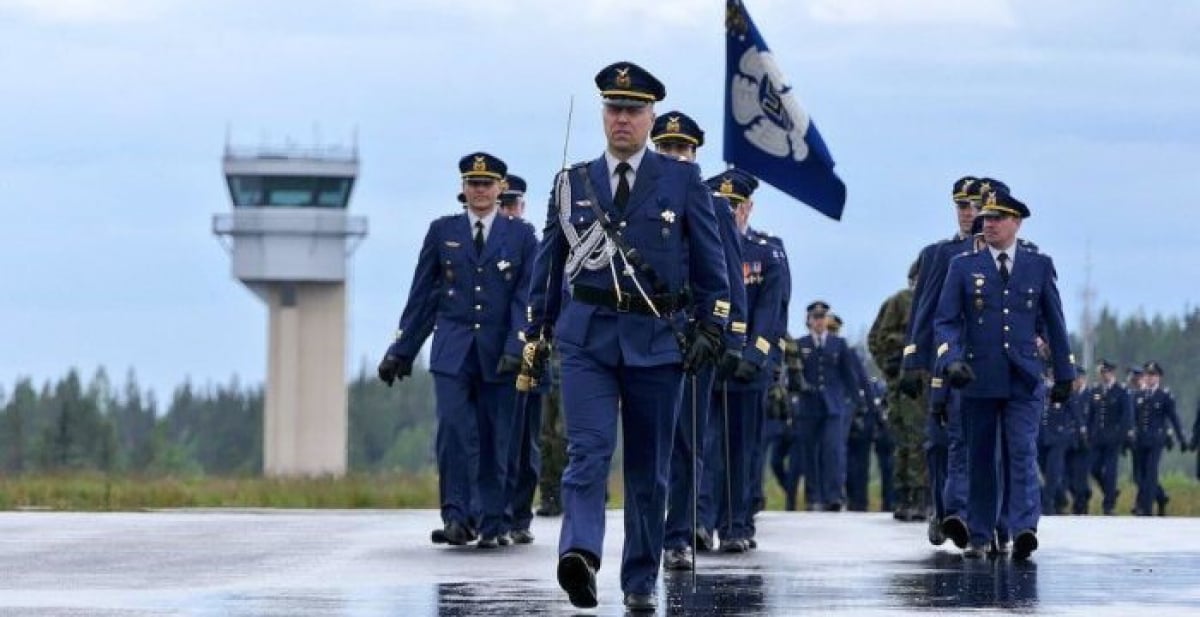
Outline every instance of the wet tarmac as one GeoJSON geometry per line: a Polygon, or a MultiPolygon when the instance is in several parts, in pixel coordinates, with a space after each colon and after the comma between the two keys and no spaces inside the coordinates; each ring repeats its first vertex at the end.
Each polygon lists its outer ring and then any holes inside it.
{"type": "MultiPolygon", "coordinates": [[[[537,519],[534,544],[488,551],[431,545],[428,532],[439,523],[436,511],[379,511],[189,510],[139,513],[0,513],[0,615],[206,616],[431,615],[623,615],[618,572],[621,512],[610,511],[604,566],[599,575],[600,607],[588,611],[571,607],[553,579],[559,519],[537,519]]],[[[659,587],[660,615],[753,615],[942,613],[1084,615],[1200,615],[1200,519],[1043,518],[1040,549],[1030,562],[964,560],[949,543],[939,549],[927,544],[924,525],[896,523],[884,514],[764,513],[759,522],[760,550],[740,555],[700,554],[697,574],[665,575],[659,587]]]]}

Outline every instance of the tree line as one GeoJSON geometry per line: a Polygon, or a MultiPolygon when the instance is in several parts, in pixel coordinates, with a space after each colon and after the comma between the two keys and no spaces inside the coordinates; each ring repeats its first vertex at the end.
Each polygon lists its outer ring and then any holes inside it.
{"type": "MultiPolygon", "coordinates": [[[[118,386],[101,367],[85,380],[74,368],[59,380],[38,385],[28,378],[18,379],[10,391],[0,390],[0,463],[6,473],[94,470],[117,473],[251,475],[261,473],[263,388],[257,384],[243,384],[235,377],[225,384],[193,385],[189,380],[176,388],[164,406],[151,391],[142,389],[132,368],[118,386]]],[[[349,417],[348,460],[350,471],[422,471],[432,467],[435,419],[432,377],[424,366],[415,366],[413,375],[390,389],[376,379],[366,361],[347,385],[349,417]]],[[[1200,393],[1200,307],[1176,317],[1134,315],[1122,317],[1106,309],[1100,313],[1095,330],[1096,357],[1111,360],[1123,368],[1150,360],[1159,361],[1166,370],[1164,382],[1175,395],[1186,430],[1190,431],[1200,393]]],[[[1195,461],[1176,452],[1165,457],[1163,469],[1191,473],[1195,461]]],[[[1082,349],[1079,336],[1073,336],[1073,349],[1082,349]]]]}

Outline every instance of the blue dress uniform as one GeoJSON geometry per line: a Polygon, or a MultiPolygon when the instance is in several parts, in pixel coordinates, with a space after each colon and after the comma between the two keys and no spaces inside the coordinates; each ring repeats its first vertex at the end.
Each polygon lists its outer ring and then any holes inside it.
{"type": "MultiPolygon", "coordinates": [[[[851,407],[848,415],[846,443],[847,453],[846,459],[845,492],[847,499],[847,509],[851,511],[867,511],[869,503],[869,476],[871,452],[878,428],[880,412],[877,406],[874,388],[871,384],[861,360],[854,349],[849,349],[858,379],[858,389],[861,395],[859,404],[851,407]]],[[[840,318],[836,318],[840,329],[840,318]]]]}
{"type": "MultiPolygon", "coordinates": [[[[1038,438],[1038,460],[1042,475],[1042,491],[1041,506],[1044,514],[1062,514],[1065,506],[1066,476],[1066,452],[1076,440],[1082,421],[1081,402],[1085,399],[1078,393],[1073,393],[1069,401],[1055,403],[1047,400],[1042,415],[1038,438]]],[[[1083,374],[1083,368],[1076,366],[1077,374],[1083,374]]]]}
{"type": "MultiPolygon", "coordinates": [[[[680,334],[688,323],[684,308],[694,306],[695,336],[721,336],[730,313],[729,286],[718,227],[708,189],[701,182],[697,166],[642,149],[620,162],[610,153],[560,172],[556,177],[532,278],[527,339],[553,336],[561,357],[561,381],[568,442],[568,464],[563,476],[562,494],[564,510],[559,545],[558,580],[575,606],[589,607],[597,604],[594,570],[600,566],[605,525],[606,484],[620,415],[624,441],[624,545],[620,577],[627,605],[651,604],[663,547],[669,463],[683,381],[680,334]],[[634,169],[633,182],[615,172],[624,162],[634,169]],[[636,256],[620,251],[612,237],[638,252],[636,256]],[[622,185],[629,193],[623,209],[617,201],[622,185]],[[629,262],[640,255],[642,266],[629,262]]],[[[595,77],[608,108],[650,104],[666,95],[661,82],[635,64],[623,62],[606,67],[595,77]]],[[[687,356],[711,349],[712,338],[693,338],[687,356]]]]}
{"type": "Polygon", "coordinates": [[[1126,387],[1111,377],[1116,366],[1103,360],[1099,365],[1102,381],[1089,390],[1086,410],[1088,439],[1090,447],[1090,465],[1091,475],[1099,485],[1102,493],[1102,510],[1104,514],[1113,514],[1119,491],[1117,487],[1120,453],[1128,432],[1133,428],[1133,399],[1126,387]]]}
{"type": "MultiPolygon", "coordinates": [[[[693,536],[693,491],[697,491],[696,511],[701,522],[696,534],[701,535],[705,549],[709,548],[711,523],[705,526],[705,513],[713,509],[711,497],[702,490],[708,475],[709,454],[707,440],[716,368],[709,366],[701,370],[685,384],[671,456],[668,502],[664,544],[666,551],[664,566],[668,569],[689,569],[694,565],[688,552],[696,540],[693,536]],[[693,435],[699,444],[693,448],[693,435]],[[694,477],[701,479],[694,485],[694,477]]],[[[726,274],[730,284],[730,307],[729,324],[725,331],[725,348],[740,351],[745,339],[745,291],[741,276],[741,246],[735,220],[729,203],[725,198],[713,196],[713,204],[725,258],[726,274]]],[[[692,118],[681,112],[671,111],[657,116],[650,138],[657,145],[676,143],[696,149],[704,145],[704,132],[692,118]]]]}
{"type": "MultiPolygon", "coordinates": [[[[501,356],[519,357],[522,345],[518,337],[525,324],[524,314],[536,241],[530,225],[492,210],[492,223],[481,252],[475,249],[475,235],[468,212],[435,219],[425,237],[397,334],[386,355],[411,363],[430,334],[434,334],[429,365],[434,377],[438,426],[436,441],[442,522],[470,527],[472,484],[478,487],[481,516],[479,531],[485,540],[497,538],[503,531],[508,443],[512,422],[514,394],[511,375],[498,374],[501,356]],[[471,465],[472,454],[478,455],[478,464],[471,465]],[[470,477],[472,468],[478,471],[476,478],[470,477]],[[477,436],[477,451],[471,444],[477,436]]],[[[507,168],[502,161],[486,153],[473,153],[459,161],[464,180],[479,178],[503,179],[507,168]]]]}
{"type": "MultiPolygon", "coordinates": [[[[1010,495],[1007,511],[1010,528],[1017,531],[1014,557],[1025,559],[1037,546],[1036,532],[1040,507],[1036,439],[1045,389],[1036,339],[1042,335],[1052,351],[1055,401],[1068,399],[1074,372],[1053,261],[1045,255],[1014,243],[999,261],[991,248],[956,258],[951,263],[937,308],[935,327],[938,358],[951,385],[963,386],[962,420],[969,453],[967,522],[970,545],[967,556],[978,557],[993,540],[1001,509],[1001,454],[996,446],[1002,443],[1008,456],[1006,468],[1010,495]]],[[[994,192],[986,196],[979,216],[1028,218],[1028,207],[1007,193],[994,192]]]]}
{"type": "Polygon", "coordinates": [[[783,401],[775,403],[777,412],[782,410],[784,418],[773,417],[769,413],[765,415],[759,426],[756,446],[751,457],[751,516],[749,548],[756,548],[756,529],[752,517],[767,507],[764,487],[767,453],[772,444],[778,445],[790,421],[792,405],[783,364],[783,352],[787,338],[788,314],[791,291],[791,277],[786,248],[782,238],[760,230],[753,231],[774,248],[779,259],[781,284],[780,298],[781,302],[776,334],[765,370],[772,376],[767,391],[767,405],[772,405],[772,392],[783,401]]]}
{"type": "MultiPolygon", "coordinates": [[[[845,484],[846,458],[846,423],[853,405],[861,404],[857,374],[853,366],[854,358],[844,339],[826,331],[823,342],[813,333],[798,339],[805,381],[809,387],[803,394],[797,421],[800,425],[798,431],[804,443],[806,470],[806,496],[812,509],[820,508],[837,511],[844,506],[843,488],[845,484]]],[[[810,311],[814,316],[821,313],[810,311]]]]}
{"type": "MultiPolygon", "coordinates": [[[[741,552],[749,547],[749,541],[753,535],[752,506],[756,465],[755,453],[760,443],[766,391],[773,376],[768,362],[777,340],[783,273],[779,252],[765,237],[748,228],[742,238],[743,255],[742,272],[746,294],[746,345],[741,351],[742,359],[733,378],[727,381],[728,419],[728,426],[717,426],[709,433],[729,443],[725,470],[730,486],[730,491],[716,491],[719,516],[715,528],[721,531],[721,547],[723,551],[741,552]]],[[[724,173],[718,191],[734,202],[746,201],[757,184],[756,180],[735,170],[724,173]]]]}
{"type": "MultiPolygon", "coordinates": [[[[1134,405],[1135,412],[1135,436],[1133,452],[1135,479],[1138,489],[1134,513],[1143,516],[1151,516],[1155,499],[1165,504],[1166,498],[1159,484],[1159,467],[1164,446],[1169,442],[1176,442],[1176,436],[1183,436],[1182,424],[1177,413],[1175,400],[1169,389],[1157,386],[1144,388],[1136,394],[1134,405]]],[[[1157,362],[1148,362],[1145,367],[1146,374],[1162,375],[1163,370],[1157,362]]]]}

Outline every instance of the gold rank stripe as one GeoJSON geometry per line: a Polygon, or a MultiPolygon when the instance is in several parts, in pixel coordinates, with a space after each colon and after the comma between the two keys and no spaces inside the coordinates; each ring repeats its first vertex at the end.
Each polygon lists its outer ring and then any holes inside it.
{"type": "Polygon", "coordinates": [[[918,347],[914,344],[909,344],[904,347],[903,352],[904,356],[910,355],[916,353],[918,347]]]}
{"type": "Polygon", "coordinates": [[[694,145],[699,145],[699,140],[689,135],[678,133],[663,133],[653,138],[652,140],[655,144],[662,140],[673,139],[677,139],[689,142],[694,145]]]}
{"type": "Polygon", "coordinates": [[[713,315],[722,318],[728,318],[730,313],[731,306],[729,301],[725,300],[718,300],[715,302],[713,315]]]}
{"type": "Polygon", "coordinates": [[[932,378],[930,384],[932,388],[943,388],[943,378],[932,378]]]}
{"type": "Polygon", "coordinates": [[[735,333],[741,334],[745,334],[747,330],[747,326],[745,322],[735,321],[730,324],[730,330],[735,333]]]}
{"type": "Polygon", "coordinates": [[[781,337],[778,341],[778,345],[781,350],[786,351],[787,347],[787,344],[786,339],[782,338],[781,337]]]}
{"type": "Polygon", "coordinates": [[[937,350],[937,357],[941,358],[940,357],[949,351],[949,347],[948,343],[942,343],[937,350]]]}
{"type": "Polygon", "coordinates": [[[755,346],[758,350],[764,354],[768,354],[770,351],[770,344],[768,340],[761,336],[756,339],[755,346]]]}

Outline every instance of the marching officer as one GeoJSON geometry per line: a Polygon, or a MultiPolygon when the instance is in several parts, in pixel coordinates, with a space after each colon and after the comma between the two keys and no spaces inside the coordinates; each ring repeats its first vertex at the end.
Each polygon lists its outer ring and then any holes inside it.
{"type": "Polygon", "coordinates": [[[1117,486],[1120,453],[1125,442],[1127,433],[1133,428],[1133,397],[1127,388],[1116,380],[1116,365],[1105,359],[1098,363],[1099,383],[1090,390],[1086,409],[1087,425],[1087,436],[1090,447],[1090,470],[1102,493],[1102,513],[1112,516],[1119,493],[1117,486]]]}
{"type": "Polygon", "coordinates": [[[1040,429],[1038,433],[1038,460],[1043,479],[1041,505],[1043,514],[1064,514],[1066,485],[1066,451],[1075,441],[1082,419],[1079,394],[1086,383],[1086,374],[1083,367],[1076,366],[1076,378],[1073,386],[1071,398],[1067,402],[1053,403],[1047,401],[1042,414],[1040,429]]]}
{"type": "Polygon", "coordinates": [[[706,183],[733,206],[742,249],[741,274],[745,290],[745,344],[735,368],[720,393],[720,405],[727,408],[728,424],[718,423],[709,431],[717,443],[727,442],[724,473],[728,478],[728,490],[716,490],[719,516],[716,528],[721,530],[721,552],[743,552],[749,549],[753,533],[753,481],[762,480],[755,455],[760,445],[766,392],[774,374],[768,362],[778,339],[780,313],[784,288],[782,258],[779,250],[762,234],[749,227],[754,205],[752,196],[759,183],[756,178],[738,169],[731,169],[709,179],[706,183]]]}
{"type": "Polygon", "coordinates": [[[607,145],[602,156],[559,172],[555,180],[531,286],[526,351],[533,372],[544,362],[544,349],[551,336],[561,356],[561,378],[568,442],[568,464],[563,476],[562,494],[564,513],[559,542],[557,580],[575,607],[597,606],[595,575],[603,554],[606,484],[620,416],[624,440],[624,545],[620,576],[626,609],[651,612],[663,545],[669,464],[685,370],[692,372],[715,360],[730,312],[729,288],[721,242],[710,196],[695,164],[649,151],[646,146],[654,118],[654,103],[665,97],[665,87],[652,74],[631,62],[617,62],[603,69],[594,77],[603,99],[602,115],[607,145]],[[684,333],[690,316],[695,324],[684,333]]]}
{"type": "Polygon", "coordinates": [[[1036,438],[1045,389],[1037,341],[1042,333],[1051,350],[1054,381],[1050,394],[1051,403],[1069,400],[1074,372],[1053,262],[1048,256],[1017,244],[1017,231],[1030,212],[1026,205],[1005,192],[995,191],[986,196],[979,215],[985,218],[983,230],[987,248],[952,260],[937,307],[935,326],[938,360],[949,386],[962,390],[962,423],[969,455],[967,521],[969,544],[964,555],[970,558],[982,557],[994,540],[999,518],[1002,490],[1000,462],[1005,461],[1010,493],[1007,523],[1015,532],[1013,559],[1026,560],[1038,546],[1037,529],[1040,506],[1036,438]]]}
{"type": "Polygon", "coordinates": [[[1154,501],[1158,501],[1160,515],[1165,516],[1167,503],[1170,499],[1159,483],[1159,469],[1163,448],[1173,449],[1177,436],[1184,435],[1176,407],[1175,399],[1168,388],[1160,387],[1163,370],[1159,363],[1152,361],[1144,365],[1144,388],[1136,394],[1135,406],[1135,436],[1133,453],[1135,477],[1138,489],[1134,514],[1141,516],[1151,516],[1154,501]]]}
{"type": "MultiPolygon", "coordinates": [[[[867,511],[869,503],[869,477],[871,450],[878,428],[880,414],[877,406],[874,388],[855,349],[847,348],[852,358],[852,367],[856,377],[855,386],[859,392],[858,405],[847,400],[848,410],[845,429],[846,455],[845,494],[847,499],[846,508],[851,511],[867,511]]],[[[830,334],[839,336],[844,321],[834,313],[828,313],[826,329],[830,334]]]]}
{"type": "Polygon", "coordinates": [[[802,394],[798,421],[801,425],[797,430],[803,436],[805,455],[806,494],[809,510],[841,511],[846,503],[843,493],[846,469],[846,430],[848,418],[854,406],[862,403],[857,374],[853,366],[854,359],[844,339],[827,331],[828,304],[817,299],[806,307],[810,333],[798,340],[806,388],[802,394]]]}
{"type": "MultiPolygon", "coordinates": [[[[1076,423],[1074,432],[1070,437],[1064,458],[1065,472],[1065,490],[1070,494],[1072,515],[1087,515],[1091,492],[1088,479],[1088,465],[1090,450],[1088,441],[1087,412],[1090,403],[1091,389],[1087,387],[1086,378],[1077,378],[1070,403],[1076,414],[1076,423]]],[[[1077,374],[1086,375],[1084,368],[1077,365],[1077,374]]]]}
{"type": "MultiPolygon", "coordinates": [[[[667,515],[665,531],[663,567],[668,570],[691,570],[694,566],[694,549],[709,550],[712,543],[710,530],[712,525],[705,514],[712,509],[712,499],[707,494],[697,494],[708,473],[706,466],[711,456],[706,450],[713,388],[716,368],[711,366],[698,371],[685,388],[671,455],[667,515]],[[700,522],[692,521],[694,505],[700,522]],[[693,504],[693,495],[699,503],[693,504]]],[[[722,197],[713,196],[713,204],[725,258],[726,273],[730,283],[731,305],[729,325],[725,331],[725,354],[722,363],[726,373],[736,367],[745,339],[745,291],[741,277],[741,246],[731,203],[722,197]]],[[[670,111],[658,116],[651,131],[651,140],[659,153],[691,162],[695,161],[698,148],[704,145],[704,132],[692,118],[679,111],[670,111]]]]}
{"type": "MultiPolygon", "coordinates": [[[[539,442],[541,423],[542,396],[548,388],[547,380],[517,399],[519,406],[514,408],[513,424],[509,446],[506,488],[508,504],[505,516],[505,533],[499,537],[501,544],[510,541],[515,544],[529,544],[535,539],[530,529],[533,516],[532,503],[539,481],[541,458],[539,442]]],[[[527,184],[522,177],[509,173],[503,183],[499,203],[500,213],[525,224],[534,232],[533,226],[524,219],[527,184]]]]}
{"type": "Polygon", "coordinates": [[[438,428],[436,443],[443,529],[435,531],[435,539],[462,546],[475,538],[470,502],[473,484],[478,487],[481,515],[478,548],[495,548],[503,531],[506,502],[505,482],[514,400],[512,375],[520,365],[521,341],[517,338],[525,323],[523,314],[536,242],[531,226],[498,212],[497,206],[507,169],[503,161],[487,153],[475,152],[459,160],[466,206],[463,213],[441,217],[432,223],[425,238],[396,336],[378,367],[379,377],[389,385],[411,374],[413,360],[432,331],[434,335],[429,366],[434,378],[438,428]],[[471,465],[472,455],[478,456],[478,464],[471,465]]]}

